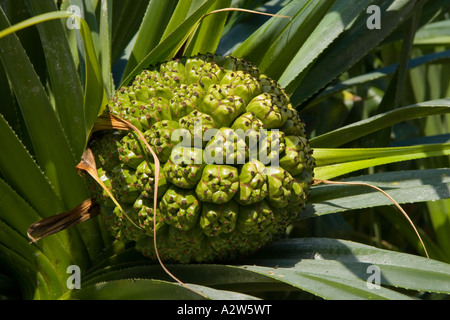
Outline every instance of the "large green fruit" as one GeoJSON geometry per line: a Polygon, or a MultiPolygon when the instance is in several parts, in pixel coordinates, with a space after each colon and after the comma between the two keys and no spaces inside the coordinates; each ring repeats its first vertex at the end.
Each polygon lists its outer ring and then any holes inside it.
{"type": "Polygon", "coordinates": [[[156,213],[156,231],[158,251],[163,259],[182,263],[221,261],[249,254],[281,236],[292,221],[296,219],[307,201],[313,177],[314,159],[304,132],[304,124],[290,103],[289,98],[275,81],[259,73],[256,67],[241,59],[208,54],[169,61],[143,71],[131,84],[118,90],[108,106],[110,112],[127,120],[140,129],[161,162],[159,177],[155,177],[153,158],[135,132],[116,131],[103,131],[94,135],[89,146],[95,155],[99,176],[130,217],[141,228],[136,228],[98,185],[93,184],[93,195],[102,208],[104,221],[115,237],[127,241],[136,241],[136,248],[145,255],[155,258],[153,197],[155,180],[158,180],[158,209],[156,213]]]}

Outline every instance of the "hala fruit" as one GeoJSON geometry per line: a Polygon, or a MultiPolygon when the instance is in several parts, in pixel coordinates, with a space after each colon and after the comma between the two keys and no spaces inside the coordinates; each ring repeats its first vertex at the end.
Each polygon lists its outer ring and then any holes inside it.
{"type": "Polygon", "coordinates": [[[153,236],[156,231],[158,251],[163,259],[185,263],[215,261],[230,259],[253,252],[279,237],[290,223],[295,220],[305,204],[313,178],[314,158],[304,131],[304,125],[284,92],[276,82],[261,74],[256,67],[241,59],[207,54],[169,61],[142,72],[128,85],[117,91],[108,106],[110,112],[130,122],[141,131],[161,162],[159,177],[155,177],[155,166],[153,159],[135,132],[115,130],[94,133],[90,146],[95,156],[99,176],[138,228],[131,223],[97,184],[93,183],[93,196],[100,205],[105,223],[115,237],[127,241],[136,241],[136,248],[146,255],[155,258],[153,236]],[[158,181],[157,212],[153,212],[154,185],[158,181]]]}

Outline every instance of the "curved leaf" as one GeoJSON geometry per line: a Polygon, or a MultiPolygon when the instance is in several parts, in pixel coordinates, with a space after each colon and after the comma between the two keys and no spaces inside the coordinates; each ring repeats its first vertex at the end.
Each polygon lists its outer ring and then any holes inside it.
{"type": "Polygon", "coordinates": [[[14,266],[10,271],[20,285],[20,289],[22,294],[22,298],[27,299],[44,299],[49,297],[49,290],[42,277],[38,272],[35,264],[29,262],[12,250],[0,243],[0,260],[7,265],[14,266]],[[36,291],[37,283],[38,281],[41,286],[36,291]],[[39,290],[41,288],[44,290],[39,290]]]}
{"type": "MultiPolygon", "coordinates": [[[[362,182],[377,186],[385,191],[399,203],[409,203],[438,200],[450,198],[450,169],[427,169],[423,170],[415,170],[380,173],[356,177],[342,180],[344,182],[362,182]]],[[[310,201],[306,206],[306,210],[300,214],[300,219],[304,219],[319,215],[356,209],[387,205],[393,204],[388,198],[370,188],[359,186],[350,186],[320,185],[312,187],[310,201]]]]}
{"type": "Polygon", "coordinates": [[[289,19],[285,18],[273,17],[265,23],[242,43],[232,54],[250,61],[254,64],[258,66],[262,73],[266,73],[272,77],[277,78],[275,74],[271,74],[268,69],[271,68],[273,72],[282,72],[284,69],[281,64],[286,63],[291,59],[281,59],[284,54],[294,55],[296,50],[300,47],[308,34],[307,32],[303,32],[302,27],[310,31],[316,26],[317,21],[314,21],[308,25],[311,19],[319,19],[323,16],[334,1],[322,1],[300,0],[291,2],[280,10],[277,14],[292,17],[289,19]],[[268,50],[275,51],[279,55],[277,60],[275,56],[268,54],[268,50]],[[297,42],[288,40],[291,36],[297,38],[297,42]]]}
{"type": "MultiPolygon", "coordinates": [[[[381,68],[372,72],[366,73],[346,80],[334,85],[327,88],[319,95],[315,101],[316,102],[326,97],[328,97],[336,93],[352,87],[380,79],[394,73],[398,69],[398,64],[394,64],[386,67],[381,68]]],[[[441,62],[445,62],[450,60],[450,50],[445,50],[445,51],[428,54],[417,58],[412,59],[408,61],[408,69],[412,69],[426,64],[441,62]]]]}
{"type": "Polygon", "coordinates": [[[380,270],[379,285],[389,287],[400,287],[414,290],[450,293],[450,265],[445,263],[408,254],[385,250],[362,244],[344,240],[321,238],[304,238],[280,241],[264,250],[256,257],[249,260],[246,269],[265,273],[281,281],[285,281],[288,276],[296,277],[293,284],[302,287],[302,280],[300,276],[307,276],[324,279],[328,283],[334,283],[332,292],[328,287],[314,286],[314,293],[332,299],[340,299],[355,294],[360,297],[362,291],[369,299],[371,294],[375,298],[390,298],[394,297],[408,299],[407,296],[372,288],[366,284],[372,280],[368,267],[380,270]],[[268,266],[266,267],[254,267],[253,264],[268,266]],[[348,282],[349,286],[342,286],[348,282]],[[354,284],[357,288],[351,288],[354,284]]]}
{"type": "MultiPolygon", "coordinates": [[[[29,73],[28,77],[34,78],[32,83],[35,87],[36,94],[43,95],[38,88],[43,86],[33,74],[34,70],[21,45],[16,42],[17,38],[13,33],[28,27],[51,20],[67,18],[75,18],[80,25],[79,31],[84,42],[85,68],[84,108],[86,127],[86,138],[90,133],[92,128],[97,117],[103,110],[107,102],[106,92],[103,86],[102,71],[97,56],[96,50],[88,23],[83,19],[68,12],[50,12],[38,15],[16,24],[14,26],[10,26],[2,10],[4,20],[0,27],[4,28],[0,32],[0,39],[9,35],[10,37],[4,41],[11,41],[11,48],[7,48],[5,43],[5,53],[11,54],[8,59],[20,59],[25,64],[21,67],[29,73]],[[18,52],[12,52],[13,47],[18,52]]],[[[47,100],[42,96],[40,100],[44,101],[47,100]]],[[[8,71],[11,72],[11,66],[8,71]]],[[[33,99],[40,99],[35,97],[33,99]]]]}
{"type": "MultiPolygon", "coordinates": [[[[0,178],[0,193],[3,195],[0,198],[0,243],[14,252],[30,263],[37,266],[40,273],[44,274],[48,273],[51,278],[46,285],[53,291],[48,294],[60,294],[64,289],[62,279],[66,277],[66,267],[72,264],[76,263],[84,267],[88,266],[89,260],[86,254],[85,249],[81,250],[80,243],[76,230],[68,230],[50,238],[44,239],[37,244],[32,245],[27,237],[27,230],[30,224],[39,219],[38,213],[31,207],[0,178]]],[[[44,284],[38,284],[39,287],[44,284]]]]}
{"type": "MultiPolygon", "coordinates": [[[[36,277],[37,275],[44,281],[36,286],[47,290],[47,295],[54,299],[63,293],[62,282],[60,277],[61,273],[58,274],[56,265],[41,251],[34,248],[28,244],[28,241],[21,237],[0,220],[0,239],[1,247],[8,249],[9,257],[11,260],[5,258],[2,262],[10,264],[15,261],[17,270],[30,269],[24,273],[26,276],[34,273],[36,277]]],[[[33,281],[27,286],[34,286],[33,281]]],[[[24,275],[18,274],[19,278],[24,275]]]]}
{"type": "Polygon", "coordinates": [[[147,9],[139,29],[135,43],[130,55],[125,69],[123,74],[129,74],[147,54],[153,50],[159,43],[166,28],[166,26],[177,3],[177,1],[156,0],[151,0],[148,5],[147,9]]]}
{"type": "Polygon", "coordinates": [[[112,0],[101,0],[100,19],[100,25],[99,29],[100,37],[99,41],[100,43],[100,58],[102,74],[106,96],[108,99],[112,97],[114,93],[115,88],[113,79],[111,71],[112,63],[111,57],[112,53],[112,33],[111,29],[112,27],[111,23],[112,17],[112,0]]]}
{"type": "MultiPolygon", "coordinates": [[[[84,105],[83,92],[74,61],[71,54],[70,49],[63,25],[61,21],[55,20],[37,24],[44,50],[53,94],[55,101],[55,108],[62,126],[76,158],[80,157],[85,147],[86,142],[84,105]]],[[[33,16],[57,10],[55,2],[51,0],[43,1],[27,1],[32,10],[33,16]]]]}
{"type": "MultiPolygon", "coordinates": [[[[271,44],[265,48],[263,58],[258,64],[259,69],[264,73],[275,79],[279,79],[282,86],[286,88],[287,84],[280,77],[286,69],[297,74],[298,70],[298,61],[294,58],[300,53],[302,56],[301,48],[309,45],[308,40],[310,39],[310,35],[314,33],[327,13],[334,4],[335,0],[329,1],[308,1],[296,14],[291,20],[282,33],[272,40],[271,44]],[[279,65],[282,63],[290,63],[287,65],[279,65]]],[[[315,46],[318,50],[321,46],[315,46]]],[[[323,36],[321,41],[325,42],[323,36]]]]}
{"type": "Polygon", "coordinates": [[[343,149],[315,149],[315,158],[317,162],[317,166],[314,170],[315,178],[324,180],[334,178],[349,173],[375,166],[402,161],[446,155],[450,155],[450,143],[445,144],[427,145],[406,147],[388,148],[365,148],[343,149]]]}
{"type": "Polygon", "coordinates": [[[111,31],[112,38],[111,59],[113,63],[117,62],[124,50],[138,30],[146,9],[150,0],[143,0],[139,1],[131,0],[113,0],[111,31]],[[129,18],[133,16],[133,20],[129,18]]]}
{"type": "MultiPolygon", "coordinates": [[[[230,14],[229,18],[226,23],[224,30],[217,49],[215,53],[226,55],[234,54],[233,52],[257,30],[269,20],[267,16],[254,14],[250,14],[237,11],[230,14]]],[[[270,14],[277,14],[285,6],[287,6],[287,2],[283,0],[262,1],[258,0],[236,0],[231,4],[235,7],[249,10],[253,10],[270,14]]]]}
{"type": "MultiPolygon", "coordinates": [[[[62,298],[90,300],[193,300],[204,299],[204,297],[179,284],[159,280],[145,279],[124,279],[98,283],[76,291],[73,291],[62,298]]],[[[256,299],[255,297],[234,292],[219,290],[197,285],[187,284],[191,288],[201,293],[209,299],[228,300],[256,299]]]]}
{"type": "Polygon", "coordinates": [[[164,39],[169,35],[194,11],[201,5],[204,0],[200,1],[190,0],[185,0],[183,1],[178,1],[178,2],[170,19],[162,36],[162,39],[164,39]]]}
{"type": "Polygon", "coordinates": [[[138,64],[130,73],[124,75],[120,84],[119,87],[128,84],[137,73],[144,68],[162,61],[170,59],[177,53],[191,33],[196,27],[204,14],[206,14],[215,1],[207,0],[186,19],[169,35],[165,38],[142,60],[138,64]]]}
{"type": "Polygon", "coordinates": [[[280,84],[284,87],[288,93],[293,92],[300,84],[303,78],[306,74],[310,66],[327,47],[349,26],[371,1],[352,1],[352,2],[337,0],[329,11],[317,25],[293,58],[289,60],[289,64],[285,67],[283,72],[279,79],[280,84]]]}
{"type": "MultiPolygon", "coordinates": [[[[222,12],[218,13],[215,13],[203,19],[197,31],[187,47],[184,51],[183,55],[190,56],[198,54],[198,53],[215,52],[218,44],[221,37],[224,26],[228,16],[228,12],[222,12]]],[[[223,0],[215,2],[213,7],[211,7],[211,11],[220,9],[227,8],[231,5],[231,0],[223,0]]]]}
{"type": "Polygon", "coordinates": [[[333,261],[319,262],[314,260],[311,264],[305,261],[302,264],[302,271],[290,268],[272,268],[253,266],[246,267],[251,271],[260,273],[283,282],[288,283],[325,299],[334,300],[377,299],[406,300],[412,299],[410,297],[382,287],[376,290],[369,288],[367,282],[363,279],[359,279],[349,276],[353,271],[348,272],[342,268],[341,264],[333,261]],[[334,271],[329,272],[330,268],[334,271]]]}
{"type": "MultiPolygon", "coordinates": [[[[2,24],[5,29],[0,32],[0,38],[4,43],[3,51],[0,51],[4,63],[23,114],[33,143],[39,146],[49,145],[53,148],[43,147],[37,148],[37,156],[39,164],[55,186],[55,190],[65,194],[64,198],[70,201],[67,207],[71,208],[86,198],[84,186],[74,167],[78,161],[73,158],[73,153],[69,146],[61,125],[53,112],[51,104],[47,95],[18,39],[12,33],[35,24],[51,20],[71,17],[71,13],[63,12],[49,12],[29,19],[10,27],[4,15],[0,16],[3,20],[2,24]],[[59,152],[53,150],[56,146],[59,152]],[[73,192],[74,188],[80,192],[73,192]],[[62,171],[57,174],[58,170],[62,171]]],[[[86,64],[86,84],[84,100],[86,115],[86,132],[88,134],[106,98],[99,65],[92,42],[88,25],[83,19],[79,19],[81,26],[80,31],[85,42],[86,64]]]]}
{"type": "MultiPolygon", "coordinates": [[[[333,239],[305,238],[279,241],[264,249],[252,257],[240,261],[241,265],[166,265],[172,272],[179,275],[191,285],[195,283],[214,288],[224,288],[228,291],[247,292],[261,288],[268,288],[291,291],[292,287],[307,291],[324,298],[335,299],[411,299],[411,297],[391,290],[390,287],[400,287],[418,290],[450,293],[450,265],[416,256],[390,251],[352,242],[333,239]],[[379,268],[379,283],[373,283],[368,272],[370,265],[379,268]],[[380,284],[380,289],[374,288],[370,284],[380,284]]],[[[105,269],[99,272],[97,276],[88,280],[83,284],[88,288],[97,287],[96,283],[110,283],[130,278],[167,278],[159,266],[146,264],[139,266],[132,262],[128,262],[129,267],[119,266],[105,269]]],[[[123,280],[125,285],[132,285],[131,280],[123,280]]],[[[142,292],[142,298],[151,293],[142,292]]],[[[173,298],[178,294],[175,290],[173,298]]]]}
{"type": "Polygon", "coordinates": [[[381,12],[382,28],[368,31],[367,24],[368,15],[364,9],[358,17],[318,58],[305,75],[302,82],[294,90],[290,90],[292,105],[298,105],[310,98],[328,85],[340,75],[358,61],[384,39],[419,7],[425,1],[391,0],[393,1],[375,0],[369,4],[379,6],[381,12]]]}
{"type": "Polygon", "coordinates": [[[422,46],[426,45],[431,46],[448,46],[450,43],[450,36],[448,32],[450,25],[450,21],[444,20],[445,21],[440,21],[432,23],[426,25],[417,31],[414,41],[414,45],[418,45],[422,46]]]}
{"type": "Polygon", "coordinates": [[[44,217],[54,214],[56,212],[64,209],[64,205],[61,199],[55,192],[51,184],[12,130],[6,122],[2,115],[0,115],[0,142],[4,147],[8,157],[0,157],[0,173],[17,192],[19,193],[44,217]],[[30,185],[35,187],[30,189],[30,185]]]}

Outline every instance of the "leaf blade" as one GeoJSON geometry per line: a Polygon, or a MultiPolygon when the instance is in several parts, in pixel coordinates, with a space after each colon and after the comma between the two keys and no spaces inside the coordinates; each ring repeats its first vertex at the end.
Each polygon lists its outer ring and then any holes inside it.
{"type": "MultiPolygon", "coordinates": [[[[450,293],[450,264],[414,255],[381,249],[363,244],[345,240],[326,238],[297,238],[279,241],[266,249],[254,258],[250,259],[246,267],[251,269],[252,264],[269,266],[275,274],[274,266],[278,265],[278,269],[284,268],[294,270],[300,274],[313,275],[326,278],[333,277],[339,278],[343,281],[348,280],[361,280],[359,289],[366,290],[368,278],[371,274],[367,272],[369,266],[375,265],[380,271],[380,285],[395,286],[416,290],[450,293]]],[[[338,294],[333,299],[339,299],[338,294]]]]}
{"type": "MultiPolygon", "coordinates": [[[[360,182],[367,183],[378,187],[384,190],[400,204],[430,201],[450,198],[450,173],[449,169],[428,169],[424,170],[413,170],[373,174],[346,179],[341,181],[360,182]]],[[[300,219],[304,219],[316,216],[330,213],[343,212],[348,210],[365,208],[388,205],[392,205],[391,201],[383,195],[368,188],[352,186],[327,186],[323,185],[312,188],[310,202],[306,205],[306,209],[300,214],[300,219]]]]}
{"type": "MultiPolygon", "coordinates": [[[[195,55],[199,53],[214,53],[218,45],[226,20],[228,16],[228,12],[221,12],[210,15],[203,19],[198,29],[193,38],[190,42],[188,47],[185,49],[184,54],[186,56],[191,56],[195,55]]],[[[222,0],[220,1],[216,1],[211,8],[212,11],[229,7],[231,4],[231,0],[222,0]]]]}
{"type": "MultiPolygon", "coordinates": [[[[0,56],[7,72],[26,123],[36,154],[39,165],[53,184],[58,194],[64,199],[67,206],[71,207],[82,201],[85,196],[84,186],[75,169],[76,161],[59,121],[40,81],[23,48],[15,35],[10,35],[1,39],[0,56]]],[[[2,10],[0,10],[0,27],[7,28],[9,24],[2,10]]]]}
{"type": "Polygon", "coordinates": [[[61,199],[55,192],[50,183],[17,137],[1,115],[0,116],[0,142],[4,147],[9,157],[0,157],[0,173],[15,190],[24,196],[27,201],[44,217],[53,214],[58,211],[63,209],[64,205],[61,199]],[[35,188],[30,189],[29,186],[34,184],[35,188]]]}
{"type": "MultiPolygon", "coordinates": [[[[55,107],[62,126],[76,158],[81,155],[84,149],[86,141],[84,105],[83,92],[76,68],[71,54],[69,45],[61,21],[56,20],[52,20],[37,24],[45,54],[53,95],[55,99],[55,107]]],[[[57,9],[54,1],[26,1],[32,9],[33,16],[56,11],[57,9]]]]}
{"type": "Polygon", "coordinates": [[[295,88],[295,90],[290,89],[292,105],[299,105],[312,98],[324,88],[371,50],[384,39],[406,18],[412,14],[421,1],[415,1],[397,0],[391,1],[375,0],[370,5],[376,5],[381,9],[383,25],[381,29],[375,29],[368,32],[366,22],[368,17],[366,11],[362,11],[358,17],[345,32],[341,33],[339,38],[334,41],[318,58],[308,71],[300,85],[295,88]]]}
{"type": "Polygon", "coordinates": [[[161,61],[163,61],[171,59],[182,45],[196,26],[203,15],[207,13],[214,1],[210,0],[207,0],[197,9],[170,34],[159,44],[141,61],[138,64],[131,72],[123,76],[120,86],[127,85],[140,70],[161,61]]]}
{"type": "Polygon", "coordinates": [[[423,158],[435,157],[439,156],[450,155],[450,143],[440,144],[426,145],[392,148],[374,148],[334,149],[315,149],[315,157],[318,166],[314,169],[315,178],[325,180],[337,177],[352,172],[384,164],[423,158]]]}
{"type": "Polygon", "coordinates": [[[445,99],[440,99],[423,102],[389,111],[354,123],[313,138],[310,141],[313,148],[324,147],[337,147],[346,143],[354,140],[365,135],[401,122],[428,116],[442,114],[450,113],[450,98],[443,98],[445,99]]]}
{"type": "Polygon", "coordinates": [[[129,74],[137,66],[139,62],[143,60],[147,54],[153,50],[157,46],[161,39],[166,28],[168,22],[177,2],[176,1],[156,0],[151,0],[147,8],[138,32],[136,41],[130,55],[125,69],[124,74],[129,74]]]}

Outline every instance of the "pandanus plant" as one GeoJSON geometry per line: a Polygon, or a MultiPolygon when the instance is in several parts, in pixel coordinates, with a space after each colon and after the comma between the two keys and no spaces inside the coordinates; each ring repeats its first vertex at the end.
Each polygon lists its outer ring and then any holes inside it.
{"type": "MultiPolygon", "coordinates": [[[[0,224],[1,293],[7,298],[47,299],[66,298],[94,299],[117,298],[171,299],[302,298],[310,294],[329,299],[355,298],[400,299],[435,296],[450,293],[450,260],[447,247],[448,215],[449,179],[446,119],[450,104],[445,82],[434,100],[424,101],[418,93],[425,85],[412,76],[415,70],[448,60],[448,51],[427,52],[447,41],[439,36],[446,24],[447,1],[293,1],[141,1],[53,1],[1,3],[0,26],[1,87],[6,101],[1,105],[0,130],[8,154],[0,162],[1,207],[0,224]],[[407,128],[423,128],[424,119],[432,118],[441,128],[418,133],[419,140],[400,147],[401,134],[414,134],[407,128]],[[339,214],[347,210],[349,216],[375,216],[377,209],[388,224],[347,221],[339,214]],[[81,290],[67,286],[68,267],[75,265],[81,270],[81,290]],[[416,203],[409,208],[429,218],[412,221],[398,203],[416,203]],[[392,234],[369,237],[377,227],[400,230],[401,239],[392,234]],[[371,284],[369,266],[377,266],[376,289],[371,284]],[[404,293],[390,286],[412,289],[415,293],[404,293]],[[364,237],[356,229],[369,226],[364,237]],[[400,167],[407,159],[411,167],[400,167]],[[408,90],[417,95],[404,97],[408,90]]],[[[446,79],[443,63],[438,77],[446,79]]]]}

